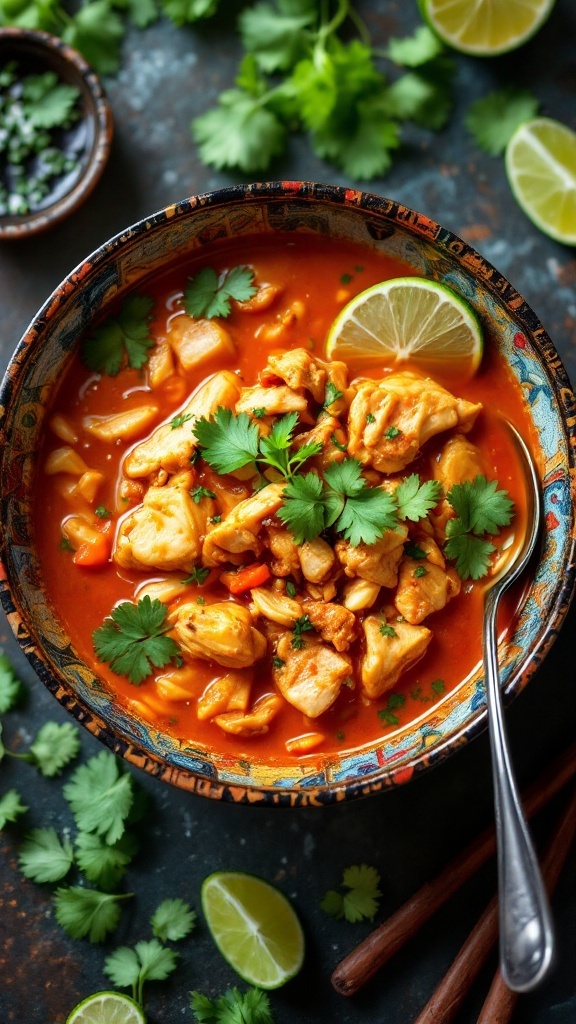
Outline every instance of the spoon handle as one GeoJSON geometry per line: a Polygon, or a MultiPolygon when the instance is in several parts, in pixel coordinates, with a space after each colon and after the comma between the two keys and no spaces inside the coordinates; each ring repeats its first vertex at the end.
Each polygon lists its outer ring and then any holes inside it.
{"type": "Polygon", "coordinates": [[[496,617],[500,593],[496,589],[487,594],[483,637],[488,715],[492,762],[498,859],[500,948],[500,965],[503,978],[509,988],[518,992],[530,991],[540,983],[551,964],[553,947],[553,932],[550,909],[536,856],[521,807],[509,754],[500,690],[497,651],[496,617]]]}

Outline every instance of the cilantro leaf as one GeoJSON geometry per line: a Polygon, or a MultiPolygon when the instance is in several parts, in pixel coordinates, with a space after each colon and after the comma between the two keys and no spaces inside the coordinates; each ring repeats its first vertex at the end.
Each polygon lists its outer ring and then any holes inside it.
{"type": "Polygon", "coordinates": [[[42,74],[28,76],[23,80],[22,101],[26,116],[35,128],[46,130],[64,125],[73,119],[78,117],[78,110],[74,111],[75,106],[80,97],[80,92],[76,87],[59,81],[57,73],[48,71],[42,74]]]}
{"type": "Polygon", "coordinates": [[[69,723],[60,724],[50,721],[41,726],[25,758],[36,766],[44,777],[54,777],[60,774],[63,768],[76,757],[80,749],[80,741],[77,727],[69,723]]]}
{"type": "Polygon", "coordinates": [[[325,390],[325,399],[322,407],[326,409],[343,397],[343,392],[339,391],[332,381],[328,381],[325,390]]]}
{"type": "Polygon", "coordinates": [[[419,25],[411,36],[400,38],[391,37],[388,43],[387,56],[396,64],[409,67],[417,67],[435,58],[444,51],[444,45],[433,31],[425,25],[419,25]]]}
{"type": "Polygon", "coordinates": [[[6,791],[0,799],[0,829],[3,829],[8,822],[14,822],[23,814],[28,810],[28,807],[21,802],[20,795],[14,788],[6,791]]]}
{"type": "Polygon", "coordinates": [[[0,653],[0,714],[3,714],[11,709],[16,704],[21,692],[21,684],[15,674],[15,671],[7,655],[0,653]]]}
{"type": "Polygon", "coordinates": [[[141,369],[148,360],[148,351],[155,343],[150,333],[149,325],[155,300],[148,297],[135,294],[127,298],[123,303],[117,319],[110,317],[95,329],[94,333],[83,342],[81,349],[81,359],[89,369],[115,377],[125,364],[135,369],[141,369]]]}
{"type": "Polygon", "coordinates": [[[36,828],[29,833],[19,849],[19,867],[24,876],[38,883],[55,882],[60,880],[67,874],[71,867],[74,859],[72,845],[66,836],[61,841],[54,828],[36,828]]]}
{"type": "Polygon", "coordinates": [[[86,832],[93,832],[102,837],[107,844],[114,844],[123,835],[126,821],[131,811],[134,796],[132,776],[127,772],[121,772],[116,758],[110,753],[103,751],[77,767],[69,782],[63,787],[64,795],[70,806],[79,830],[86,832]]]}
{"type": "Polygon", "coordinates": [[[461,521],[463,529],[479,535],[483,533],[497,534],[500,528],[510,523],[513,510],[513,503],[505,490],[498,490],[498,482],[494,480],[488,481],[483,475],[477,475],[473,481],[454,485],[447,495],[447,499],[461,521]]]}
{"type": "Polygon", "coordinates": [[[399,484],[395,492],[395,497],[398,503],[398,516],[403,522],[406,518],[415,522],[422,518],[425,518],[428,513],[438,502],[442,496],[442,487],[438,481],[432,480],[421,483],[418,474],[412,474],[399,484]]]}
{"type": "Polygon", "coordinates": [[[291,643],[292,648],[298,650],[304,646],[304,642],[302,634],[309,631],[314,631],[314,627],[308,615],[304,614],[294,622],[293,629],[293,635],[291,643]]]}
{"type": "Polygon", "coordinates": [[[496,550],[495,546],[490,542],[468,533],[455,533],[450,537],[450,531],[454,529],[453,524],[458,521],[448,520],[446,527],[446,531],[449,538],[445,545],[444,550],[448,558],[455,561],[457,574],[464,580],[469,579],[477,580],[487,574],[489,567],[491,554],[496,550]]]}
{"type": "Polygon", "coordinates": [[[119,901],[129,897],[133,894],[111,894],[78,886],[59,887],[53,898],[56,920],[73,939],[88,937],[90,942],[95,943],[103,941],[117,926],[120,916],[119,901]]]}
{"type": "Polygon", "coordinates": [[[249,266],[236,266],[219,274],[211,267],[204,267],[196,275],[188,279],[183,298],[184,307],[187,314],[195,318],[228,317],[231,311],[230,300],[246,301],[256,293],[257,289],[254,285],[254,272],[249,266]]]}
{"type": "Polygon", "coordinates": [[[106,891],[110,891],[116,889],[126,870],[138,849],[138,842],[131,833],[126,832],[112,844],[105,842],[100,835],[88,832],[79,832],[75,840],[76,854],[76,861],[79,868],[89,881],[106,891]]]}
{"type": "Polygon", "coordinates": [[[362,466],[360,462],[353,458],[346,458],[342,462],[334,463],[327,468],[324,475],[327,483],[336,491],[348,497],[352,497],[356,495],[366,488],[366,482],[362,476],[362,466]]]}
{"type": "Polygon", "coordinates": [[[292,442],[293,431],[298,422],[298,415],[295,411],[283,416],[275,422],[269,435],[260,439],[259,445],[260,455],[259,459],[271,467],[277,469],[287,480],[309,458],[323,450],[321,442],[309,442],[294,452],[290,452],[290,446],[292,442]]]}
{"type": "Polygon", "coordinates": [[[188,904],[180,899],[164,899],[156,909],[150,921],[154,935],[163,942],[168,940],[177,941],[187,936],[194,928],[196,924],[196,914],[188,904]]]}
{"type": "Polygon", "coordinates": [[[203,417],[196,421],[193,428],[193,433],[202,447],[202,458],[220,474],[230,473],[254,462],[258,455],[259,432],[257,426],[245,412],[235,416],[229,409],[220,406],[210,420],[203,417]]]}
{"type": "Polygon", "coordinates": [[[309,45],[309,34],[306,30],[313,24],[317,16],[313,0],[283,0],[277,7],[265,2],[256,3],[241,13],[238,22],[243,45],[246,51],[254,55],[259,66],[262,70],[269,73],[280,70],[290,69],[299,59],[305,55],[309,45]]]}
{"type": "Polygon", "coordinates": [[[274,1024],[274,1019],[270,1007],[269,998],[264,991],[252,987],[242,994],[236,987],[226,991],[222,996],[212,999],[196,991],[190,992],[191,1000],[190,1006],[193,1012],[196,1024],[274,1024]]]}
{"type": "Polygon", "coordinates": [[[134,999],[141,1004],[143,1000],[143,988],[145,981],[163,980],[175,970],[178,956],[176,952],[161,945],[156,939],[138,942],[133,949],[129,947],[120,947],[107,957],[105,961],[104,972],[117,987],[131,987],[134,999]]]}
{"type": "Polygon", "coordinates": [[[352,546],[357,546],[361,543],[372,544],[382,537],[383,533],[387,530],[394,529],[396,524],[394,499],[380,487],[366,488],[355,495],[347,499],[343,511],[335,522],[335,527],[352,546]]]}
{"type": "Polygon", "coordinates": [[[63,40],[80,51],[89,63],[93,65],[96,71],[101,74],[113,74],[118,70],[120,62],[120,47],[125,31],[122,19],[114,9],[110,0],[91,0],[91,2],[83,4],[71,18],[67,18],[61,34],[63,40]]]}
{"type": "Polygon", "coordinates": [[[243,89],[235,88],[220,93],[217,107],[195,118],[191,126],[193,137],[199,147],[201,159],[206,163],[220,170],[227,168],[237,168],[246,172],[265,171],[273,158],[285,148],[286,128],[278,117],[270,110],[265,107],[263,99],[253,97],[243,89]]]}
{"type": "Polygon", "coordinates": [[[161,5],[165,13],[173,22],[178,27],[212,16],[216,11],[220,0],[160,0],[161,5]]]}
{"type": "Polygon", "coordinates": [[[135,949],[141,964],[140,978],[142,983],[145,980],[163,980],[175,970],[178,953],[174,950],[163,947],[157,939],[136,943],[135,949]]]}
{"type": "Polygon", "coordinates": [[[323,495],[323,485],[321,480],[315,473],[309,473],[304,476],[298,476],[289,482],[283,492],[283,499],[284,503],[277,512],[278,517],[286,524],[292,533],[297,545],[314,540],[325,529],[325,503],[323,495]]]}
{"type": "Polygon", "coordinates": [[[103,969],[104,973],[117,988],[127,988],[132,987],[135,992],[139,978],[141,966],[136,951],[132,948],[123,946],[116,949],[106,957],[103,969]]]}
{"type": "Polygon", "coordinates": [[[156,0],[122,0],[122,2],[115,0],[115,5],[126,9],[128,16],[135,26],[139,28],[145,28],[157,20],[159,13],[156,4],[156,0]]]}
{"type": "Polygon", "coordinates": [[[504,151],[513,133],[520,125],[536,116],[540,105],[535,96],[527,90],[512,87],[499,90],[479,99],[472,104],[465,119],[465,124],[480,148],[491,155],[496,156],[504,151]]]}
{"type": "Polygon", "coordinates": [[[100,660],[109,664],[113,671],[121,675],[126,675],[133,684],[138,685],[153,672],[153,667],[160,668],[179,658],[179,647],[172,638],[164,635],[171,627],[166,624],[167,608],[157,599],[152,600],[147,595],[135,604],[130,601],[122,602],[93,634],[95,652],[100,660]]]}
{"type": "Polygon", "coordinates": [[[401,120],[407,120],[434,131],[438,131],[447,123],[453,104],[453,79],[455,71],[455,63],[446,57],[440,57],[416,71],[409,72],[403,75],[390,85],[383,104],[388,116],[401,120]]]}
{"type": "Polygon", "coordinates": [[[364,865],[352,866],[344,870],[341,886],[343,893],[333,890],[329,890],[322,899],[321,906],[324,912],[337,919],[346,918],[349,922],[354,923],[365,919],[372,920],[377,912],[380,898],[382,894],[379,888],[380,877],[375,868],[364,865]]]}

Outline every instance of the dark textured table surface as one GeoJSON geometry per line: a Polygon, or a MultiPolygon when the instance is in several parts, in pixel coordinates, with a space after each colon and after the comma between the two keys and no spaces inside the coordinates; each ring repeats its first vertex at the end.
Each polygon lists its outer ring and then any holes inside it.
{"type": "MultiPolygon", "coordinates": [[[[488,742],[485,734],[432,771],[400,789],[343,806],[287,811],[225,805],[195,797],[138,774],[154,803],[143,847],[128,874],[129,889],[137,893],[109,947],[148,937],[148,915],[162,898],[178,896],[198,907],[201,880],[215,868],[248,870],[277,883],[294,901],[307,935],[307,957],[302,975],[270,997],[278,1024],[309,1022],[411,1024],[447,968],[496,886],[493,862],[459,892],[356,998],[346,1001],[331,990],[330,975],[336,964],[371,928],[330,920],[318,907],[325,889],[338,883],[343,867],[364,862],[379,869],[383,896],[377,921],[383,920],[492,820],[492,801],[488,742]]],[[[116,127],[112,156],[99,187],[84,207],[67,222],[44,236],[0,246],[0,337],[2,370],[32,316],[53,288],[83,257],[130,222],[186,196],[244,179],[204,168],[189,135],[188,123],[232,83],[240,50],[233,28],[220,20],[182,31],[163,21],[144,31],[130,31],[119,75],[105,79],[116,127]]],[[[509,192],[502,159],[481,154],[462,122],[471,101],[510,82],[534,90],[544,113],[576,128],[576,7],[572,0],[559,0],[551,17],[536,39],[510,56],[487,61],[457,56],[456,102],[449,126],[438,134],[412,129],[387,178],[369,183],[369,189],[424,212],[471,243],[513,283],[547,327],[574,384],[576,380],[576,253],[541,234],[519,209],[509,192]]],[[[52,826],[61,831],[71,825],[59,782],[42,779],[30,766],[6,758],[0,766],[0,792],[15,786],[30,809],[23,827],[9,826],[0,837],[0,1024],[58,1024],[81,997],[110,985],[102,972],[106,948],[68,938],[53,919],[49,888],[26,881],[17,869],[18,842],[24,828],[52,826]]],[[[507,712],[512,751],[520,782],[526,783],[574,737],[576,604],[544,665],[507,712]]],[[[553,903],[558,937],[557,963],[553,974],[537,992],[520,998],[514,1018],[517,1024],[568,1024],[576,1019],[576,882],[574,856],[562,875],[553,903]]],[[[155,1024],[193,1021],[187,992],[196,988],[213,995],[238,982],[201,925],[181,947],[181,965],[169,982],[149,986],[147,1012],[155,1024]]],[[[10,744],[25,747],[45,719],[68,720],[24,661],[3,620],[0,640],[24,681],[28,695],[24,706],[6,716],[4,728],[10,744]]],[[[358,2],[376,45],[413,30],[419,22],[415,2],[358,2]]],[[[299,136],[268,176],[358,185],[317,159],[299,136]]],[[[476,1021],[497,961],[491,958],[456,1020],[463,1024],[476,1021]]],[[[564,802],[561,797],[533,823],[537,838],[547,836],[564,802]]],[[[82,738],[84,755],[97,753],[101,746],[87,734],[82,738]]]]}

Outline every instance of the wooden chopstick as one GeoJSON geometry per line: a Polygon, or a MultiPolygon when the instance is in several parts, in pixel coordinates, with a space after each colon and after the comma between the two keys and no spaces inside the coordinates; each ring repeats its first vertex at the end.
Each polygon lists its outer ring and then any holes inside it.
{"type": "MultiPolygon", "coordinates": [[[[550,896],[556,887],[561,871],[576,834],[576,792],[575,792],[562,818],[556,831],[549,842],[542,866],[542,873],[547,890],[550,896]]],[[[509,1024],[513,1012],[518,998],[518,993],[511,991],[506,985],[498,968],[476,1024],[509,1024]]],[[[440,1017],[437,1024],[441,1024],[440,1017]]]]}
{"type": "MultiPolygon", "coordinates": [[[[495,897],[489,904],[430,999],[413,1024],[451,1024],[464,999],[498,938],[498,903],[495,897]]],[[[553,892],[576,832],[576,795],[575,791],[548,846],[542,867],[543,876],[549,895],[553,892]]],[[[518,995],[507,988],[498,970],[477,1024],[508,1024],[518,995]]]]}
{"type": "MultiPolygon", "coordinates": [[[[445,868],[432,882],[428,882],[386,921],[375,930],[338,964],[331,977],[334,988],[342,995],[350,996],[359,990],[423,925],[496,850],[495,828],[491,827],[486,830],[445,868]]],[[[527,818],[537,813],[576,773],[576,742],[551,764],[523,794],[523,805],[527,818]]]]}

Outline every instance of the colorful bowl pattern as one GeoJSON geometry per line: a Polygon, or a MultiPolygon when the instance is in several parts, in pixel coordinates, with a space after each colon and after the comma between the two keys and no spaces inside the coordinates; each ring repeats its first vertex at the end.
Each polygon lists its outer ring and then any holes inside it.
{"type": "Polygon", "coordinates": [[[502,276],[466,243],[420,214],[385,198],[337,187],[299,182],[281,182],[235,187],[194,197],[145,219],[112,239],[73,271],[43,306],[18,346],[0,391],[0,437],[2,465],[0,597],[17,639],[41,679],[58,700],[93,733],[129,761],[172,784],[208,797],[240,802],[285,805],[323,805],[408,781],[414,774],[437,763],[486,727],[485,688],[480,668],[419,719],[376,743],[341,754],[264,762],[253,754],[238,757],[175,741],[120,708],[95,674],[80,660],[46,599],[32,535],[30,508],[36,451],[53,382],[62,375],[82,329],[104,306],[161,267],[220,238],[274,231],[320,232],[398,256],[426,276],[447,283],[472,303],[488,332],[496,338],[525,395],[538,440],[546,529],[533,580],[513,638],[500,653],[504,700],[520,692],[540,664],[556,636],[572,598],[576,577],[573,487],[576,476],[576,400],[556,351],[532,310],[502,276]]]}

